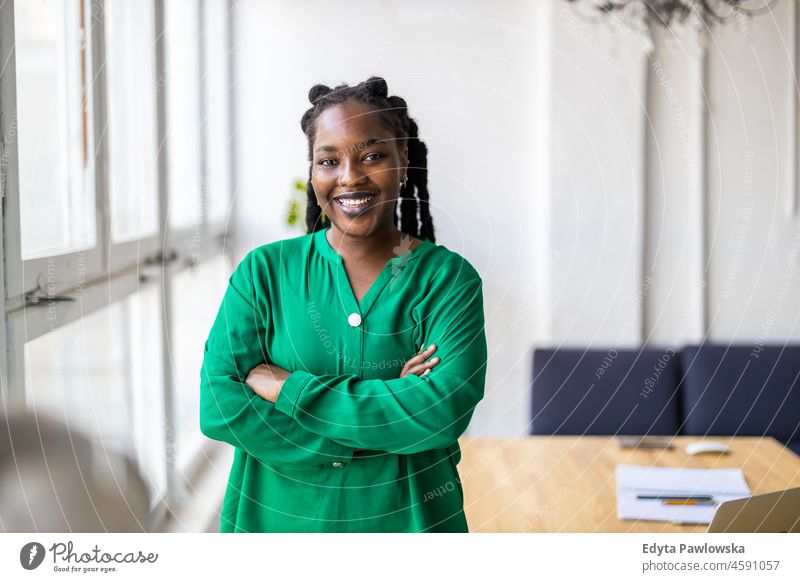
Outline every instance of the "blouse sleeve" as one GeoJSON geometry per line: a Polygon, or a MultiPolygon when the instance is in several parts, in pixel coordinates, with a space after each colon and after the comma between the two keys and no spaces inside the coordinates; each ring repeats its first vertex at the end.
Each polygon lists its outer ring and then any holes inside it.
{"type": "Polygon", "coordinates": [[[251,269],[251,254],[247,255],[231,276],[221,305],[206,342],[201,377],[200,408],[200,427],[203,434],[210,438],[228,443],[267,463],[277,464],[312,465],[328,464],[334,461],[350,461],[355,450],[351,447],[340,444],[307,429],[291,418],[277,411],[272,403],[262,399],[244,382],[250,370],[267,359],[263,349],[265,342],[265,326],[262,315],[255,306],[251,269]]]}
{"type": "Polygon", "coordinates": [[[413,310],[414,319],[422,326],[422,339],[425,345],[436,344],[440,363],[425,376],[410,375],[392,380],[362,380],[354,375],[314,375],[305,371],[293,371],[285,381],[275,407],[309,430],[345,445],[400,454],[408,454],[450,446],[463,434],[484,391],[487,353],[484,325],[482,285],[479,274],[464,260],[458,273],[439,273],[440,284],[433,287],[413,310]]]}

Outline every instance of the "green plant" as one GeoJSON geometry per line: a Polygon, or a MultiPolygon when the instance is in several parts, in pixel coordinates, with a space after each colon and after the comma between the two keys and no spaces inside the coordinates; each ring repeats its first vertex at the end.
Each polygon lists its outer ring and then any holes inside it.
{"type": "Polygon", "coordinates": [[[290,197],[286,219],[287,224],[292,227],[299,227],[304,229],[304,222],[302,218],[305,214],[307,197],[306,192],[306,182],[301,179],[295,179],[293,185],[290,197]]]}

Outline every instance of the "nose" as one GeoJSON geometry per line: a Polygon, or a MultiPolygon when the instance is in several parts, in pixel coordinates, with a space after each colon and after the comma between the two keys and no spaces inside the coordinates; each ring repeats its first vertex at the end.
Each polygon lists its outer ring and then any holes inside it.
{"type": "Polygon", "coordinates": [[[339,178],[339,185],[345,187],[358,184],[364,181],[367,175],[363,172],[358,163],[355,163],[349,160],[343,160],[340,166],[341,170],[339,178]]]}

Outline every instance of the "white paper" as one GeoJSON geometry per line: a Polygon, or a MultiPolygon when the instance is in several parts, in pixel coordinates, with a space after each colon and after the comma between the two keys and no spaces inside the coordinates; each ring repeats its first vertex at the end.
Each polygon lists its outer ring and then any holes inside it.
{"type": "Polygon", "coordinates": [[[720,503],[727,501],[750,496],[751,492],[740,469],[700,469],[621,465],[616,467],[617,513],[619,519],[651,520],[684,523],[709,524],[720,503]],[[709,495],[713,497],[717,505],[664,505],[660,500],[641,500],[636,497],[640,495],[691,496],[709,495]]]}

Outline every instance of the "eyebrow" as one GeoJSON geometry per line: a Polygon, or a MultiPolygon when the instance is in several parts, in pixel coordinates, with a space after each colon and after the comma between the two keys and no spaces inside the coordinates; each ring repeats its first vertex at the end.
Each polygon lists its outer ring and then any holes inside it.
{"type": "Polygon", "coordinates": [[[379,143],[385,143],[389,140],[375,138],[371,138],[353,146],[342,148],[338,148],[333,146],[327,145],[323,145],[316,148],[315,147],[315,151],[334,151],[355,149],[358,150],[362,149],[374,144],[379,143]]]}

